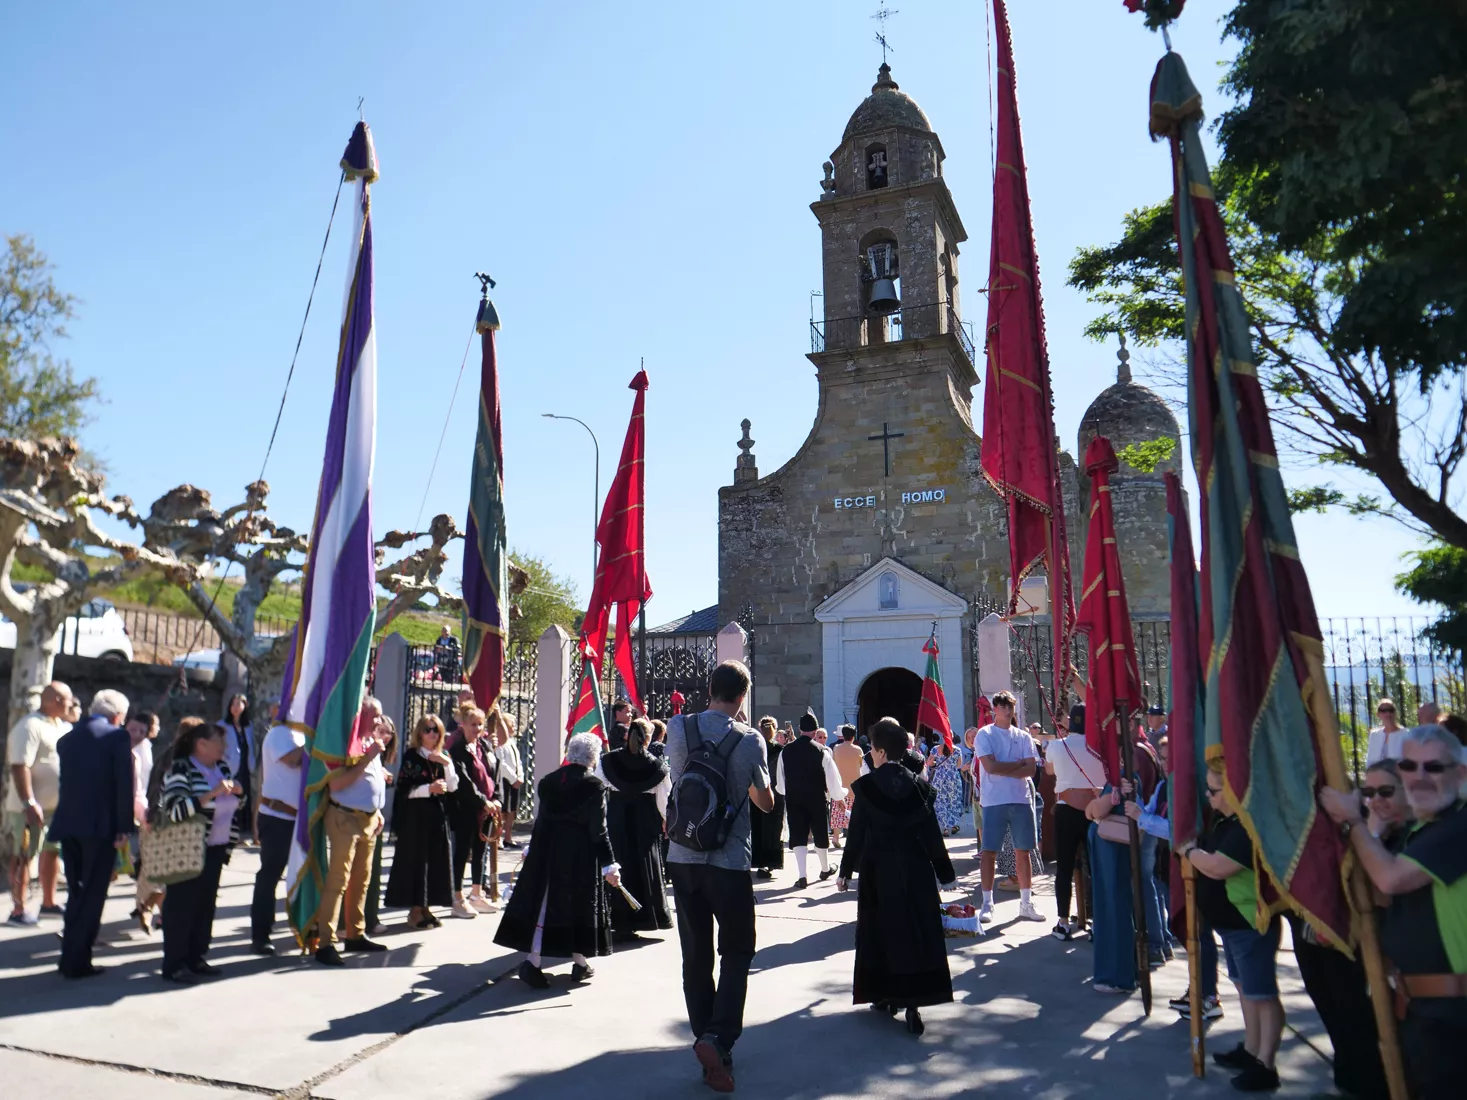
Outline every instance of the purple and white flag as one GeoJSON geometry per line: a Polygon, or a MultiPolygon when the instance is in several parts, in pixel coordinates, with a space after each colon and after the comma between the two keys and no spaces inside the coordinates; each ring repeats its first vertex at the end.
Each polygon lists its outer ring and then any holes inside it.
{"type": "Polygon", "coordinates": [[[317,503],[302,587],[302,609],[280,707],[280,720],[305,734],[307,760],[302,769],[302,789],[288,871],[290,924],[303,948],[312,938],[326,870],[326,854],[323,818],[328,801],[327,777],[332,768],[352,764],[361,751],[361,736],[356,729],[375,626],[376,596],[371,496],[376,424],[376,358],[373,299],[373,252],[369,186],[379,177],[370,130],[359,121],[340,164],[346,181],[355,183],[355,220],[333,395],[317,503]]]}

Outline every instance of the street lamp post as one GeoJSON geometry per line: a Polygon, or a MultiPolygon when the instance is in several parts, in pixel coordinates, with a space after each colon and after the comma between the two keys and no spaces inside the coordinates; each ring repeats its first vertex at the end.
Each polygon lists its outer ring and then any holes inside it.
{"type": "Polygon", "coordinates": [[[588,424],[576,417],[550,413],[541,414],[546,418],[574,421],[582,426],[592,438],[595,455],[595,466],[593,484],[593,560],[592,581],[593,587],[598,558],[598,548],[596,538],[596,533],[599,522],[599,442],[594,432],[588,424]]]}

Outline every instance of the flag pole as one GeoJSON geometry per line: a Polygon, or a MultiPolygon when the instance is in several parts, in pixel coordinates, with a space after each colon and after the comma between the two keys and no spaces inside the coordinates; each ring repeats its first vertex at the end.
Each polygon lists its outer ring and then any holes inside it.
{"type": "MultiPolygon", "coordinates": [[[[1149,1017],[1152,1006],[1152,992],[1147,941],[1147,914],[1145,909],[1142,876],[1140,832],[1138,822],[1128,816],[1134,926],[1134,949],[1138,981],[1142,994],[1144,1014],[1149,1017]]],[[[1132,785],[1131,797],[1139,803],[1139,789],[1134,768],[1134,743],[1129,727],[1129,713],[1128,700],[1121,696],[1116,703],[1116,715],[1121,743],[1121,773],[1132,785]]]]}
{"type": "MultiPolygon", "coordinates": [[[[1353,861],[1346,897],[1352,909],[1376,1024],[1381,1057],[1391,1100],[1407,1100],[1409,1093],[1394,1008],[1392,992],[1387,976],[1370,884],[1363,866],[1358,859],[1353,861]]],[[[1311,690],[1310,709],[1315,719],[1320,756],[1327,785],[1346,792],[1351,787],[1344,765],[1339,732],[1332,704],[1327,691],[1322,655],[1317,648],[1319,642],[1294,634],[1308,673],[1311,690]]]]}
{"type": "Polygon", "coordinates": [[[1184,883],[1187,957],[1189,978],[1190,1042],[1194,1077],[1205,1078],[1205,1054],[1202,1003],[1202,971],[1200,953],[1200,934],[1195,889],[1195,870],[1189,858],[1183,854],[1180,861],[1184,883]]]}

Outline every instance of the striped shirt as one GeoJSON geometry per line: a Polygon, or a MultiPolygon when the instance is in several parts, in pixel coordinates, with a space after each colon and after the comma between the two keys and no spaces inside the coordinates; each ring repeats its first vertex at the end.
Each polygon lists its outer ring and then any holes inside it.
{"type": "MultiPolygon", "coordinates": [[[[174,760],[163,783],[161,795],[161,813],[172,823],[180,823],[201,813],[209,823],[211,834],[215,814],[213,802],[206,804],[202,801],[214,788],[200,769],[187,757],[174,760]]],[[[238,844],[240,837],[237,816],[231,815],[228,844],[231,848],[238,844]]],[[[228,766],[221,760],[217,766],[226,779],[231,778],[228,766]]]]}

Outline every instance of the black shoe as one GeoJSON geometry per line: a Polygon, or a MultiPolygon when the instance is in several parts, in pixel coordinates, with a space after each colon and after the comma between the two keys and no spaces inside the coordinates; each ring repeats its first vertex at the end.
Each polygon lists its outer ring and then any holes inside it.
{"type": "Polygon", "coordinates": [[[1232,1050],[1215,1052],[1213,1058],[1214,1063],[1225,1068],[1243,1070],[1258,1063],[1256,1058],[1250,1053],[1245,1050],[1243,1043],[1239,1042],[1232,1050]]]}
{"type": "Polygon", "coordinates": [[[807,879],[804,876],[795,881],[793,888],[798,890],[807,888],[809,884],[807,879]]]}
{"type": "Polygon", "coordinates": [[[223,972],[219,968],[212,965],[205,961],[201,961],[197,963],[188,964],[187,969],[193,974],[204,977],[214,977],[219,975],[223,972]]]}
{"type": "Polygon", "coordinates": [[[180,985],[192,985],[191,979],[182,968],[178,969],[161,971],[161,978],[165,981],[180,985]]]}
{"type": "Polygon", "coordinates": [[[258,942],[251,945],[250,949],[253,954],[264,956],[275,956],[277,951],[273,944],[266,942],[258,942]]]}
{"type": "Polygon", "coordinates": [[[77,980],[97,976],[105,972],[104,968],[98,966],[94,964],[90,964],[86,967],[75,971],[60,971],[63,978],[70,980],[77,980]]]}
{"type": "Polygon", "coordinates": [[[514,841],[508,841],[502,846],[507,850],[519,850],[523,847],[521,843],[514,841]]]}
{"type": "Polygon", "coordinates": [[[584,982],[595,976],[595,969],[588,964],[584,965],[577,963],[572,966],[571,977],[574,982],[584,982]]]}
{"type": "Polygon", "coordinates": [[[613,943],[624,943],[639,942],[642,938],[637,931],[613,931],[612,936],[613,943]]]}
{"type": "Polygon", "coordinates": [[[63,905],[42,905],[39,910],[39,913],[44,916],[64,916],[65,910],[63,905]]]}
{"type": "Polygon", "coordinates": [[[774,876],[773,872],[767,868],[761,868],[756,871],[756,875],[759,879],[766,880],[772,880],[774,876]]]}
{"type": "Polygon", "coordinates": [[[1277,1090],[1280,1086],[1280,1080],[1276,1068],[1267,1067],[1256,1060],[1231,1080],[1233,1088],[1245,1092],[1261,1092],[1277,1090]]]}
{"type": "Polygon", "coordinates": [[[543,990],[549,988],[549,982],[543,971],[526,960],[521,965],[517,972],[517,976],[530,987],[543,990]]]}
{"type": "Polygon", "coordinates": [[[336,967],[344,966],[344,961],[333,944],[324,944],[318,948],[315,954],[316,961],[322,965],[336,967]]]}
{"type": "Polygon", "coordinates": [[[827,869],[819,873],[819,879],[823,881],[835,875],[837,871],[833,869],[827,869]]]}
{"type": "Polygon", "coordinates": [[[1173,1010],[1180,1011],[1190,1008],[1190,986],[1181,996],[1168,999],[1168,1004],[1173,1010]]]}
{"type": "Polygon", "coordinates": [[[920,1015],[920,1010],[916,1007],[909,1007],[906,1011],[905,1018],[906,1028],[909,1033],[919,1036],[923,1034],[925,1030],[925,1025],[920,1015]]]}
{"type": "Polygon", "coordinates": [[[355,937],[344,940],[343,946],[346,951],[353,952],[383,952],[389,950],[387,945],[376,942],[364,937],[355,937]]]}
{"type": "Polygon", "coordinates": [[[871,1003],[869,1007],[874,1011],[882,1013],[890,1018],[894,1018],[898,1009],[896,1005],[885,1001],[871,1003]]]}

